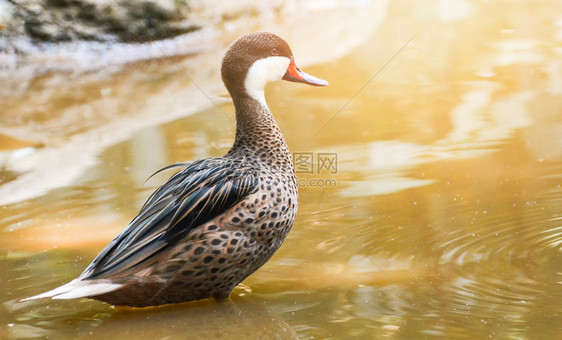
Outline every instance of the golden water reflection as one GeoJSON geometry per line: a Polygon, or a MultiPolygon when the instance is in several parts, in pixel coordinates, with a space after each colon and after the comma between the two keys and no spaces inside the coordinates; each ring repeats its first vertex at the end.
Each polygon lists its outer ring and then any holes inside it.
{"type": "MultiPolygon", "coordinates": [[[[46,196],[2,207],[1,273],[3,337],[43,336],[82,337],[120,336],[154,331],[155,335],[181,338],[194,327],[211,337],[213,329],[245,337],[245,331],[218,328],[217,323],[240,324],[247,329],[277,337],[333,338],[415,338],[437,336],[448,338],[560,338],[562,294],[562,175],[562,29],[561,4],[555,1],[484,2],[455,0],[418,3],[392,2],[384,21],[367,42],[340,60],[309,68],[307,72],[331,80],[327,89],[307,88],[292,84],[272,84],[267,98],[293,152],[337,153],[337,172],[301,173],[300,208],[296,225],[281,250],[264,267],[235,290],[234,305],[223,306],[208,302],[183,305],[160,311],[117,311],[102,303],[85,300],[77,303],[58,301],[20,303],[16,300],[56,286],[78,275],[101,247],[127,223],[153,188],[167,176],[160,176],[143,184],[148,175],[165,164],[224,154],[233,138],[233,126],[216,107],[160,126],[147,127],[126,141],[105,150],[98,165],[93,166],[74,185],[53,190],[46,196]],[[413,36],[412,42],[372,81],[368,80],[413,36]],[[312,186],[319,179],[336,181],[334,186],[312,186]]],[[[220,106],[227,113],[234,112],[231,103],[220,106]]]]}

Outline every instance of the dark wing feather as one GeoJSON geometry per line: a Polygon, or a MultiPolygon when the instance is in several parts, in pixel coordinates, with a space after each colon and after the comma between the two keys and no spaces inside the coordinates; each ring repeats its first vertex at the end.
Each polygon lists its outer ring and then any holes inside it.
{"type": "Polygon", "coordinates": [[[193,229],[221,214],[257,190],[257,179],[253,172],[237,171],[231,162],[219,158],[199,161],[192,163],[174,175],[150,196],[140,211],[123,232],[110,242],[82,274],[82,279],[104,278],[127,275],[137,270],[139,265],[145,266],[156,261],[157,254],[176,245],[193,229]]]}

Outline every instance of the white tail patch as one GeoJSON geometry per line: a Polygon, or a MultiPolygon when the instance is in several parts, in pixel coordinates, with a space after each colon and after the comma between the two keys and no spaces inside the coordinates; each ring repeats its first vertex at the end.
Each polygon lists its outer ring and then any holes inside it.
{"type": "Polygon", "coordinates": [[[114,291],[122,287],[123,284],[112,283],[107,280],[102,280],[84,281],[76,279],[64,285],[47,292],[38,295],[23,299],[20,301],[25,301],[44,298],[61,299],[70,299],[100,295],[114,291]]]}

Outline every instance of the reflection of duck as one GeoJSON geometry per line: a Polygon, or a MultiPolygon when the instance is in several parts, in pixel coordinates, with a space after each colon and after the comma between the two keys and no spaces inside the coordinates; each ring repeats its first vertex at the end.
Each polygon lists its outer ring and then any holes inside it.
{"type": "Polygon", "coordinates": [[[282,318],[261,305],[234,297],[232,301],[218,304],[207,301],[194,302],[187,305],[174,305],[151,308],[140,311],[136,310],[119,309],[99,326],[90,331],[90,336],[86,337],[104,339],[127,337],[132,338],[184,338],[186,333],[190,339],[213,339],[219,337],[247,339],[297,339],[296,333],[282,318]]]}
{"type": "Polygon", "coordinates": [[[180,164],[185,167],[172,177],[151,196],[127,228],[112,241],[107,246],[78,278],[63,286],[29,299],[49,297],[60,299],[88,297],[118,305],[146,306],[195,300],[209,297],[226,298],[235,286],[264,264],[280,246],[293,224],[297,209],[297,189],[294,168],[288,148],[264,98],[264,88],[267,82],[281,79],[321,86],[327,85],[326,81],[307,75],[296,66],[289,45],[276,35],[268,33],[255,33],[244,36],[231,45],[223,60],[222,67],[223,80],[234,101],[237,121],[236,138],[232,149],[224,157],[199,160],[189,164],[180,164]]]}

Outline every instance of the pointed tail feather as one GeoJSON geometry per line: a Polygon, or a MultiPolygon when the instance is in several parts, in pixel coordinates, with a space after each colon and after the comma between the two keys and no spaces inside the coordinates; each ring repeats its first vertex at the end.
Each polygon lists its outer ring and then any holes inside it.
{"type": "Polygon", "coordinates": [[[76,279],[64,285],[47,292],[20,300],[25,301],[36,299],[48,298],[57,299],[70,299],[95,296],[111,292],[121,288],[124,284],[118,284],[105,280],[100,280],[84,281],[76,279]]]}

